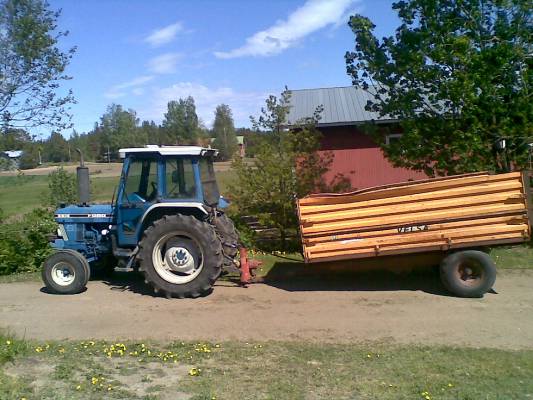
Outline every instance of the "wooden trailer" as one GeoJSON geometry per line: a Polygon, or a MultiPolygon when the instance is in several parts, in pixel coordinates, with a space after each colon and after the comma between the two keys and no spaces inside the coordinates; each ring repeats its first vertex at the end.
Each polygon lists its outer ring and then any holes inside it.
{"type": "Polygon", "coordinates": [[[442,251],[441,277],[446,287],[455,294],[467,297],[480,297],[494,285],[496,272],[494,264],[488,255],[478,250],[483,247],[529,241],[531,233],[531,214],[530,171],[500,174],[476,173],[381,186],[344,194],[315,194],[298,200],[298,210],[305,262],[311,263],[433,251],[442,251]]]}

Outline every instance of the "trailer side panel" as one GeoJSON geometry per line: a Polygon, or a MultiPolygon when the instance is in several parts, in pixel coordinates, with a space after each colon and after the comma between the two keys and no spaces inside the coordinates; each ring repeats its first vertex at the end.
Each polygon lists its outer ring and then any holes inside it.
{"type": "Polygon", "coordinates": [[[529,210],[529,186],[520,171],[506,174],[490,175],[484,172],[373,188],[362,191],[337,195],[326,194],[309,196],[298,201],[298,211],[305,258],[307,262],[317,262],[429,251],[523,242],[530,239],[529,210]]]}

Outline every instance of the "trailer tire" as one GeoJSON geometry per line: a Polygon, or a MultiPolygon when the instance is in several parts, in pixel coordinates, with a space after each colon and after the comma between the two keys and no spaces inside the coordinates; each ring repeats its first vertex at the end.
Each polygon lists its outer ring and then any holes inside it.
{"type": "Polygon", "coordinates": [[[146,282],[153,287],[155,293],[161,293],[168,298],[174,297],[181,298],[190,297],[194,298],[210,293],[214,283],[220,274],[222,263],[222,248],[214,229],[210,224],[203,222],[192,216],[180,215],[171,215],[157,220],[146,230],[140,243],[137,258],[140,264],[139,270],[144,274],[146,282]]]}
{"type": "Polygon", "coordinates": [[[493,287],[496,277],[496,267],[489,255],[483,252],[475,250],[467,250],[454,253],[449,255],[442,260],[440,266],[440,274],[441,280],[446,289],[452,293],[460,297],[473,298],[480,298],[493,287]]]}
{"type": "Polygon", "coordinates": [[[236,257],[238,252],[239,236],[236,230],[233,222],[226,214],[222,213],[221,215],[217,216],[214,223],[215,229],[222,243],[222,249],[226,257],[224,257],[224,265],[232,264],[232,260],[236,257]]]}
{"type": "Polygon", "coordinates": [[[49,292],[57,294],[76,294],[82,292],[86,287],[90,275],[88,263],[84,256],[73,250],[59,250],[48,257],[43,264],[42,273],[42,279],[49,292]]]}

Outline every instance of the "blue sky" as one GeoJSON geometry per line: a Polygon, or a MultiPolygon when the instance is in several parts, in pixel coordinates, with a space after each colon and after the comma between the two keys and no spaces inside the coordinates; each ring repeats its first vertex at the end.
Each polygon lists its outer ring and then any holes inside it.
{"type": "Polygon", "coordinates": [[[280,93],[285,85],[293,89],[351,85],[345,70],[344,53],[354,47],[354,37],[346,23],[349,15],[358,12],[371,18],[377,26],[377,36],[390,35],[398,24],[389,0],[282,0],[260,1],[242,0],[210,1],[130,0],[84,1],[50,0],[52,9],[62,8],[59,28],[71,32],[61,43],[65,47],[76,45],[78,49],[67,71],[74,78],[63,86],[73,88],[77,104],[73,106],[75,130],[87,133],[112,102],[137,110],[139,118],[161,122],[168,100],[192,95],[195,99],[199,116],[207,127],[211,127],[215,106],[221,103],[229,104],[233,111],[236,126],[249,126],[249,115],[257,115],[267,95],[280,93]]]}

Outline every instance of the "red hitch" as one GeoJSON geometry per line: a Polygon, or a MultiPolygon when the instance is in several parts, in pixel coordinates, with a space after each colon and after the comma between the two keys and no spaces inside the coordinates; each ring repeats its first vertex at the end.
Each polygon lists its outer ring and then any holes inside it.
{"type": "Polygon", "coordinates": [[[256,275],[255,271],[258,267],[262,265],[262,261],[252,260],[248,260],[248,250],[244,247],[239,247],[240,259],[240,284],[245,287],[249,284],[253,283],[253,279],[256,275]]]}

